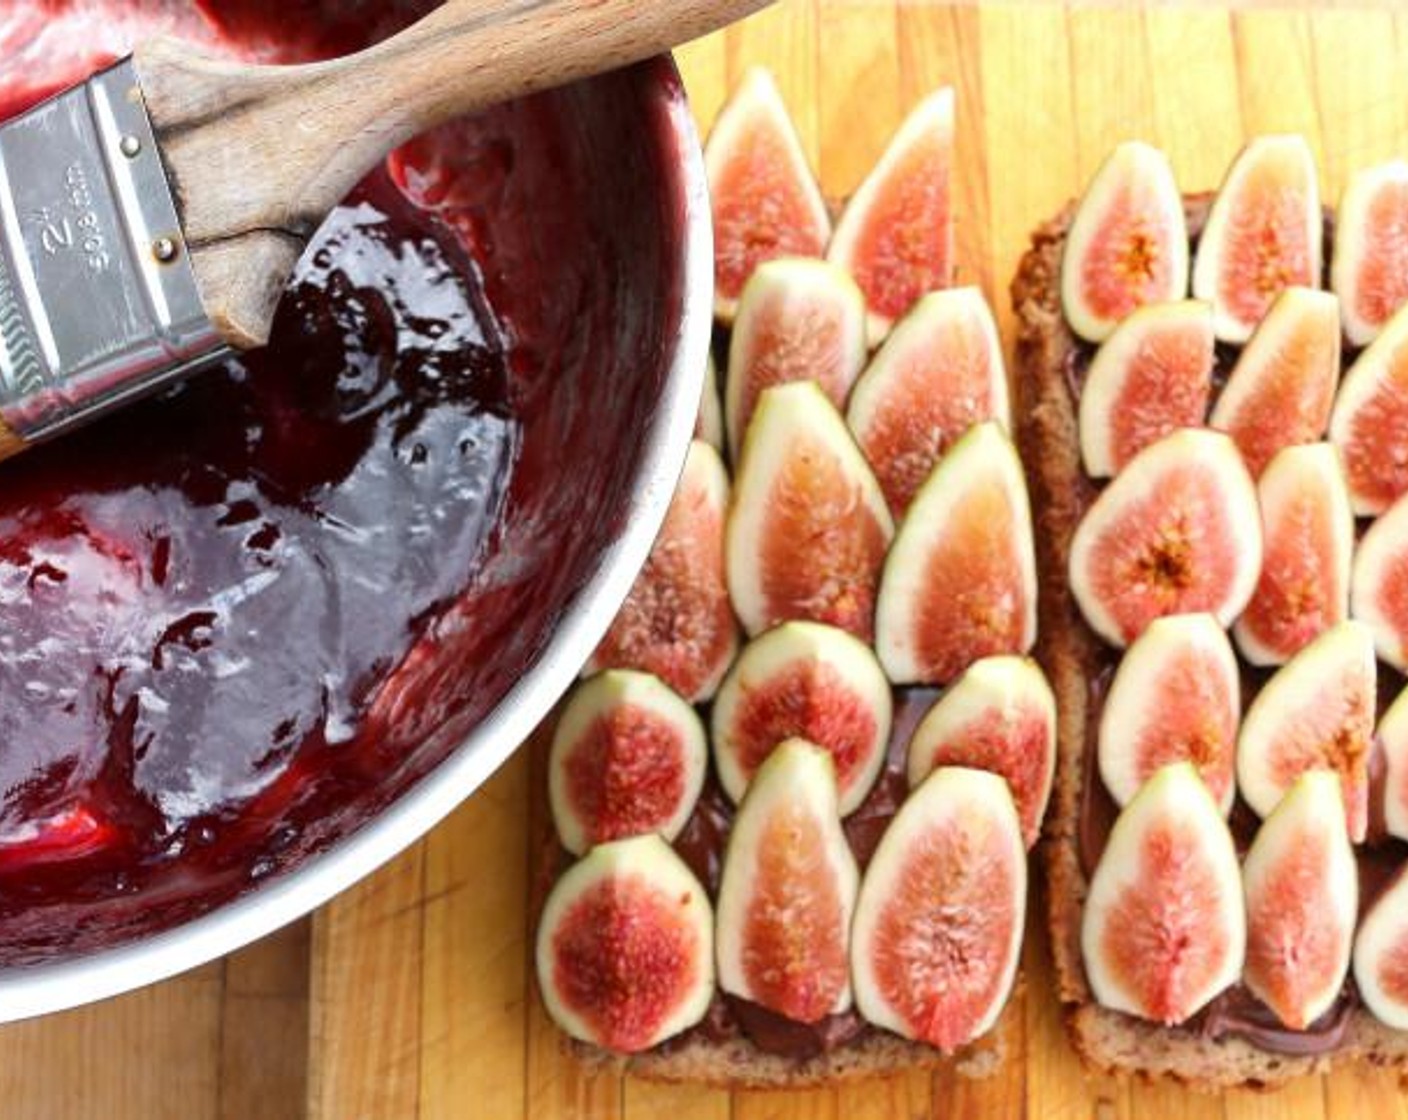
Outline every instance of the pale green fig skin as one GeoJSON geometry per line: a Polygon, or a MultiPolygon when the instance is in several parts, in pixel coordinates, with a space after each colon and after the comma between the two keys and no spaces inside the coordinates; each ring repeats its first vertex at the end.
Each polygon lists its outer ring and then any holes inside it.
{"type": "MultiPolygon", "coordinates": [[[[852,272],[856,271],[856,254],[880,192],[901,161],[918,145],[935,136],[947,150],[950,164],[955,127],[955,99],[952,87],[943,87],[929,94],[910,111],[873,167],[851,197],[837,223],[826,254],[828,260],[852,272]]],[[[950,179],[950,202],[945,224],[938,234],[944,258],[948,263],[949,275],[939,277],[933,288],[947,288],[952,281],[952,268],[955,257],[952,209],[952,166],[940,170],[950,179]]],[[[867,337],[871,348],[879,346],[894,325],[894,319],[868,306],[867,313],[867,337]]]]}
{"type": "Polygon", "coordinates": [[[830,456],[853,486],[858,501],[873,518],[886,545],[894,538],[894,524],[880,488],[839,412],[815,382],[805,381],[778,385],[762,392],[745,436],[736,474],[732,501],[725,527],[726,580],[737,616],[751,637],[788,618],[772,616],[765,598],[760,550],[769,533],[769,503],[773,483],[798,443],[805,441],[821,445],[821,453],[830,456]]]}
{"type": "Polygon", "coordinates": [[[1260,827],[1244,860],[1242,873],[1248,918],[1248,954],[1243,980],[1249,990],[1273,1010],[1284,1025],[1301,1031],[1331,1008],[1341,990],[1349,969],[1358,905],[1358,870],[1343,812],[1338,774],[1325,770],[1311,770],[1300,776],[1260,827]],[[1317,885],[1322,892],[1301,904],[1298,915],[1307,923],[1296,942],[1279,944],[1275,963],[1266,962],[1273,949],[1258,951],[1258,914],[1283,915],[1294,901],[1278,896],[1286,884],[1277,879],[1279,864],[1300,859],[1300,846],[1309,843],[1323,850],[1325,864],[1319,884],[1296,883],[1302,889],[1317,885]],[[1316,986],[1312,968],[1316,951],[1330,954],[1316,986]],[[1277,985],[1289,981],[1300,989],[1293,995],[1283,996],[1277,985]]]}
{"type": "Polygon", "coordinates": [[[710,354],[706,359],[704,385],[699,413],[696,422],[694,438],[703,441],[720,453],[724,450],[724,436],[722,407],[718,384],[717,368],[713,358],[710,354]]]}
{"type": "Polygon", "coordinates": [[[1087,254],[1103,232],[1114,208],[1128,204],[1127,194],[1138,193],[1148,223],[1164,228],[1171,257],[1163,284],[1143,293],[1137,304],[1179,300],[1188,292],[1188,238],[1181,194],[1166,156],[1156,148],[1137,140],[1118,144],[1097,171],[1081,199],[1068,232],[1061,265],[1061,302],[1066,321],[1076,335],[1087,341],[1099,343],[1107,340],[1123,317],[1109,315],[1092,306],[1085,294],[1084,266],[1087,254]]]}
{"type": "Polygon", "coordinates": [[[609,1040],[600,1039],[588,1020],[561,997],[555,979],[557,961],[553,937],[576,902],[598,885],[624,879],[644,883],[686,918],[694,939],[690,969],[672,1007],[649,1038],[635,1049],[646,1050],[698,1023],[706,1014],[715,991],[713,926],[714,920],[709,898],[693,873],[662,838],[653,834],[597,845],[559,877],[548,896],[539,922],[535,946],[535,966],[539,990],[550,1017],[567,1035],[590,1044],[609,1046],[609,1040]]]}
{"type": "Polygon", "coordinates": [[[1297,749],[1306,768],[1331,767],[1344,755],[1347,770],[1341,774],[1342,797],[1351,841],[1361,843],[1367,831],[1368,759],[1372,741],[1377,669],[1371,632],[1362,622],[1347,620],[1326,631],[1301,650],[1265,682],[1246,711],[1238,737],[1237,778],[1239,791],[1250,808],[1264,819],[1271,814],[1298,773],[1289,773],[1279,759],[1284,752],[1297,749]],[[1332,687],[1341,709],[1345,701],[1346,678],[1356,686],[1347,710],[1341,711],[1329,746],[1313,742],[1300,751],[1297,740],[1326,702],[1322,689],[1332,687]]]}
{"type": "MultiPolygon", "coordinates": [[[[1128,612],[1136,594],[1146,589],[1127,581],[1120,583],[1115,593],[1125,599],[1111,602],[1092,574],[1102,548],[1123,547],[1126,538],[1115,527],[1128,507],[1145,502],[1173,472],[1193,470],[1216,474],[1215,509],[1204,506],[1187,512],[1187,520],[1218,514],[1236,563],[1227,581],[1209,601],[1179,601],[1162,614],[1211,612],[1221,625],[1229,626],[1250,600],[1260,574],[1263,544],[1255,486],[1235,445],[1225,434],[1203,429],[1181,429],[1146,447],[1104,488],[1082,517],[1071,540],[1067,580],[1080,611],[1091,628],[1110,645],[1123,649],[1138,633],[1127,634],[1118,615],[1128,612]]],[[[1194,537],[1178,544],[1192,556],[1182,562],[1196,572],[1207,564],[1194,537]]]]}
{"type": "Polygon", "coordinates": [[[777,384],[806,379],[816,380],[838,410],[842,408],[867,359],[865,299],[849,274],[827,261],[804,258],[778,258],[760,265],[744,287],[738,303],[730,343],[724,394],[724,422],[729,447],[736,459],[759,391],[777,384]],[[834,343],[825,355],[813,352],[813,341],[830,333],[834,343]]]}
{"type": "MultiPolygon", "coordinates": [[[[907,798],[887,827],[863,877],[852,930],[851,951],[852,982],[857,1010],[869,1023],[914,1040],[917,1033],[885,996],[874,966],[878,925],[885,906],[901,881],[907,852],[932,832],[962,821],[996,846],[996,855],[1011,867],[1014,921],[1002,947],[994,997],[963,1038],[953,1040],[952,1049],[983,1036],[997,1021],[1010,996],[1020,956],[1027,894],[1027,864],[1017,811],[1004,779],[989,772],[961,767],[941,767],[933,771],[907,798]]],[[[972,917],[963,906],[946,906],[938,911],[954,923],[956,935],[972,917]]],[[[964,991],[949,993],[962,1000],[964,991]]]]}
{"type": "MultiPolygon", "coordinates": [[[[1102,707],[1097,739],[1097,765],[1104,785],[1118,806],[1128,806],[1151,775],[1143,772],[1133,749],[1144,734],[1167,734],[1169,721],[1205,736],[1211,726],[1226,734],[1217,745],[1221,760],[1213,774],[1211,758],[1204,761],[1199,774],[1214,793],[1222,816],[1230,814],[1235,798],[1235,756],[1237,731],[1241,716],[1239,671],[1235,654],[1223,628],[1211,614],[1170,615],[1156,620],[1129,646],[1116,669],[1102,707]],[[1178,710],[1171,712],[1155,705],[1156,688],[1174,660],[1186,655],[1194,655],[1209,673],[1207,694],[1186,696],[1178,710]],[[1196,704],[1220,691],[1227,696],[1226,706],[1204,711],[1196,704]]],[[[1208,753],[1208,743],[1201,741],[1197,749],[1208,753]]],[[[1199,763],[1185,752],[1185,760],[1199,763]]]]}
{"type": "Polygon", "coordinates": [[[1408,632],[1404,628],[1405,620],[1394,616],[1391,602],[1384,602],[1386,586],[1408,562],[1408,495],[1404,495],[1374,521],[1364,533],[1355,552],[1350,577],[1350,614],[1368,627],[1372,634],[1375,651],[1382,660],[1401,671],[1408,667],[1408,632]]]}
{"type": "Polygon", "coordinates": [[[1365,1006],[1373,1016],[1388,1027],[1398,1030],[1408,1030],[1408,978],[1404,974],[1401,962],[1408,953],[1408,875],[1399,874],[1374,902],[1360,920],[1355,940],[1352,965],[1356,988],[1365,1006]]]}
{"type": "MultiPolygon", "coordinates": [[[[1081,386],[1078,409],[1078,425],[1082,459],[1087,474],[1094,478],[1113,477],[1125,463],[1113,437],[1117,423],[1126,418],[1121,415],[1123,390],[1146,346],[1160,334],[1180,332],[1198,339],[1206,361],[1198,376],[1202,390],[1202,407],[1192,423],[1202,423],[1211,394],[1215,343],[1210,305],[1196,300],[1175,300],[1146,304],[1133,311],[1114,327],[1093,357],[1081,386]]],[[[1160,435],[1165,435],[1187,424],[1191,418],[1183,418],[1183,422],[1171,424],[1160,435]]],[[[1163,401],[1153,401],[1149,406],[1156,411],[1165,406],[1163,401]]]]}
{"type": "Polygon", "coordinates": [[[1234,343],[1246,343],[1260,318],[1238,313],[1223,297],[1224,272],[1235,264],[1227,258],[1233,250],[1231,239],[1239,234],[1238,208],[1247,205],[1242,193],[1247,187],[1247,180],[1265,165],[1278,164],[1299,179],[1300,197],[1295,229],[1305,238],[1307,254],[1303,276],[1289,277],[1287,284],[1318,285],[1322,272],[1323,225],[1317,174],[1313,155],[1305,138],[1297,133],[1256,136],[1245,146],[1232,163],[1208,213],[1192,268],[1192,296],[1212,303],[1218,339],[1234,343]]]}
{"type": "MultiPolygon", "coordinates": [[[[1300,533],[1298,507],[1310,500],[1321,502],[1330,523],[1330,567],[1320,572],[1316,588],[1323,593],[1326,607],[1321,629],[1337,624],[1350,615],[1349,601],[1355,526],[1346,478],[1338,451],[1332,444],[1321,442],[1284,448],[1270,461],[1256,484],[1262,519],[1264,547],[1264,580],[1280,544],[1297,545],[1305,542],[1284,537],[1300,533]]],[[[1263,593],[1260,583],[1246,611],[1232,627],[1239,652],[1253,665],[1265,667],[1284,664],[1297,650],[1287,650],[1270,645],[1269,636],[1258,635],[1249,613],[1263,593]]]]}
{"type": "Polygon", "coordinates": [[[1408,688],[1404,688],[1380,717],[1375,737],[1379,745],[1384,766],[1383,787],[1383,806],[1385,827],[1390,835],[1408,840],[1408,688]]]}
{"type": "MultiPolygon", "coordinates": [[[[766,995],[754,989],[744,962],[754,950],[747,944],[746,930],[770,818],[779,811],[800,811],[816,822],[822,833],[822,849],[839,898],[843,958],[848,956],[848,938],[860,883],[858,867],[842,829],[834,764],[829,751],[797,737],[780,743],[759,768],[733,820],[726,846],[716,906],[715,940],[718,983],[725,992],[767,1006],[766,995]]],[[[837,1015],[849,1009],[852,997],[849,975],[844,972],[828,1013],[837,1015]]],[[[785,1014],[785,1009],[773,1007],[773,1011],[785,1014]]]]}
{"type": "MultiPolygon", "coordinates": [[[[832,230],[829,212],[793,122],[771,73],[765,67],[753,66],[746,71],[735,90],[718,114],[703,148],[704,163],[711,197],[717,197],[721,180],[735,149],[751,129],[764,127],[774,131],[785,154],[791,177],[802,195],[813,240],[823,247],[831,240],[832,230]]],[[[716,318],[726,325],[732,324],[737,308],[738,297],[716,290],[714,304],[716,318]]]]}
{"type": "Polygon", "coordinates": [[[671,813],[655,822],[650,830],[672,841],[683,828],[698,800],[707,770],[708,748],[705,730],[697,711],[656,676],[631,670],[607,670],[583,681],[574,687],[556,722],[548,762],[549,803],[559,839],[566,850],[579,856],[593,844],[598,824],[585,820],[572,801],[567,770],[572,753],[596,722],[627,706],[641,710],[674,732],[678,743],[681,775],[681,797],[671,813]]]}
{"type": "MultiPolygon", "coordinates": [[[[1383,251],[1385,239],[1392,239],[1401,256],[1400,238],[1386,230],[1372,228],[1374,203],[1386,192],[1408,193],[1408,161],[1396,159],[1355,172],[1346,186],[1336,215],[1334,249],[1330,269],[1331,288],[1339,297],[1344,335],[1353,346],[1365,347],[1377,337],[1387,320],[1408,295],[1408,286],[1400,279],[1397,291],[1380,293],[1372,308],[1362,307],[1364,278],[1362,272],[1367,254],[1383,251]]],[[[1385,275],[1402,275],[1403,271],[1390,265],[1382,270],[1385,275]]],[[[1394,216],[1399,221],[1408,222],[1408,215],[1400,206],[1394,216]]]]}
{"type": "MultiPolygon", "coordinates": [[[[1056,751],[1056,700],[1043,671],[1031,658],[1014,655],[997,655],[976,661],[942,695],[916,727],[907,752],[906,772],[909,788],[916,789],[933,770],[943,765],[977,765],[964,759],[968,736],[976,726],[981,734],[991,730],[992,720],[1009,729],[1038,712],[1043,726],[1043,739],[1035,769],[1039,775],[1036,787],[1030,791],[1030,805],[1017,804],[1025,846],[1029,851],[1039,837],[1054,779],[1056,751]]],[[[1028,759],[1008,759],[1012,771],[1020,771],[1032,762],[1028,759]]],[[[1001,773],[1015,792],[1014,773],[1001,773]]]]}
{"type": "MultiPolygon", "coordinates": [[[[1104,1007],[1171,1025],[1185,1021],[1238,979],[1246,957],[1246,918],[1240,872],[1234,842],[1221,811],[1191,762],[1167,765],[1149,779],[1116,820],[1090,882],[1082,917],[1081,944],[1086,976],[1096,1000],[1104,1007]],[[1202,900],[1225,940],[1221,959],[1207,980],[1170,1019],[1156,1016],[1140,1002],[1140,996],[1106,965],[1102,948],[1107,926],[1119,901],[1128,894],[1136,896],[1159,889],[1143,877],[1141,850],[1146,831],[1163,819],[1193,824],[1188,834],[1198,837],[1198,857],[1206,863],[1218,887],[1214,898],[1202,900]]],[[[1148,968],[1172,967],[1173,963],[1151,952],[1147,957],[1148,968]]]]}
{"type": "Polygon", "coordinates": [[[711,711],[711,739],[716,771],[725,794],[736,804],[744,799],[752,776],[744,765],[736,724],[741,707],[746,704],[748,694],[768,689],[768,683],[795,666],[828,666],[845,685],[850,695],[846,699],[863,705],[874,717],[875,731],[864,760],[850,785],[840,791],[839,809],[844,817],[860,807],[882,770],[893,719],[893,694],[883,671],[871,648],[850,634],[835,627],[807,621],[782,623],[749,642],[731,667],[720,688],[711,711]]]}
{"type": "Polygon", "coordinates": [[[1003,649],[976,649],[974,658],[992,653],[1029,653],[1036,640],[1037,575],[1030,503],[1022,463],[1009,436],[998,421],[988,421],[974,425],[944,454],[911,503],[885,561],[877,599],[875,637],[876,651],[889,679],[896,684],[941,683],[921,654],[915,617],[931,577],[929,558],[944,538],[959,501],[978,485],[997,486],[1011,511],[1014,535],[1015,570],[1010,573],[1012,586],[1004,592],[1015,597],[1022,615],[1021,633],[1003,649]]]}

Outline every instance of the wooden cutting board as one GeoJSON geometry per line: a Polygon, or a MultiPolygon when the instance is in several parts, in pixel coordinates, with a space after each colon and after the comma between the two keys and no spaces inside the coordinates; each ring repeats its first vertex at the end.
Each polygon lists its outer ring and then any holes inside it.
{"type": "MultiPolygon", "coordinates": [[[[1085,1078],[1065,1043],[1049,991],[1045,946],[1034,932],[1025,957],[1026,986],[1006,1020],[1013,1059],[1000,1076],[980,1083],[924,1074],[810,1094],[726,1093],[586,1076],[558,1051],[556,1034],[528,994],[528,905],[534,776],[522,754],[426,841],[316,915],[309,944],[307,925],[186,977],[97,1008],[0,1031],[0,1113],[9,1118],[314,1117],[318,1120],[417,1120],[438,1117],[726,1120],[982,1116],[1340,1120],[1408,1116],[1408,1098],[1387,1073],[1356,1070],[1301,1082],[1275,1095],[1196,1096],[1170,1086],[1132,1086],[1085,1078]]],[[[775,9],[682,51],[679,58],[701,127],[706,127],[744,67],[761,62],[774,70],[828,194],[846,195],[866,171],[908,106],[937,84],[952,83],[958,92],[958,244],[962,278],[985,288],[1010,339],[1006,286],[1030,229],[1077,193],[1113,142],[1145,138],[1166,149],[1185,188],[1213,187],[1244,137],[1266,131],[1303,131],[1319,155],[1326,198],[1335,198],[1349,170],[1408,151],[1408,17],[1385,7],[1360,11],[1026,5],[957,6],[897,0],[784,0],[775,9]]]]}

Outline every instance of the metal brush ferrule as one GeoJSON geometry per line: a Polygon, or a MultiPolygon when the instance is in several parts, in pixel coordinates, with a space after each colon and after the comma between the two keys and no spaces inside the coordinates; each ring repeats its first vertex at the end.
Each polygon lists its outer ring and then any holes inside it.
{"type": "Polygon", "coordinates": [[[127,59],[0,127],[0,419],[26,443],[42,439],[152,390],[227,352],[204,311],[182,238],[176,205],[131,61],[127,59]]]}

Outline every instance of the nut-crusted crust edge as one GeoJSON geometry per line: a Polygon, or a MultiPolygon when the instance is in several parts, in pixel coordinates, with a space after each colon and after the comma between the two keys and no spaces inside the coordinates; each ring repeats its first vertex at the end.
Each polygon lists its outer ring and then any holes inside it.
{"type": "MultiPolygon", "coordinates": [[[[1048,673],[1058,704],[1058,759],[1053,798],[1044,829],[1045,908],[1058,996],[1064,1008],[1068,1036],[1086,1065],[1101,1072],[1154,1078],[1166,1077],[1207,1092],[1238,1086],[1266,1088],[1355,1059],[1408,1072],[1408,1033],[1387,1028],[1361,1007],[1353,1010],[1341,1045],[1322,1055],[1292,1056],[1269,1052],[1239,1038],[1210,1039],[1191,1031],[1168,1029],[1101,1007],[1095,1002],[1085,979],[1080,946],[1081,915],[1088,884],[1080,860],[1080,810],[1089,705],[1089,678],[1098,665],[1100,643],[1081,618],[1066,579],[1070,542],[1081,512],[1079,494],[1084,482],[1080,458],[1077,415],[1067,384],[1066,367],[1077,342],[1065,323],[1060,304],[1060,259],[1074,207],[1072,203],[1035,232],[1010,287],[1017,327],[1014,396],[1017,436],[1036,512],[1040,599],[1040,635],[1036,654],[1048,673]]],[[[1191,227],[1200,226],[1211,197],[1204,193],[1185,197],[1191,227]]]]}

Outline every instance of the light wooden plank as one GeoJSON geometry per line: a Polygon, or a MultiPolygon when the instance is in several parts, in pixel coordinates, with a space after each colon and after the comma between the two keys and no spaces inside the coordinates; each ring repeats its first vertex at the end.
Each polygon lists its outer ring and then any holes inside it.
{"type": "Polygon", "coordinates": [[[818,68],[826,77],[816,87],[819,157],[818,170],[825,192],[832,197],[848,197],[875,163],[902,118],[900,75],[896,62],[898,49],[896,12],[892,6],[821,3],[817,40],[819,53],[818,68]]]}
{"type": "MultiPolygon", "coordinates": [[[[1361,1063],[1335,1071],[1325,1079],[1325,1120],[1404,1120],[1408,1115],[1408,1101],[1403,1086],[1394,1072],[1369,1068],[1361,1063]]],[[[1292,1114],[1286,1113],[1287,1120],[1291,1120],[1292,1114]]],[[[1299,1120],[1299,1114],[1294,1114],[1294,1120],[1299,1120]]]]}
{"type": "Polygon", "coordinates": [[[1307,22],[1302,12],[1282,10],[1239,11],[1232,16],[1243,124],[1248,136],[1276,132],[1304,132],[1320,159],[1317,113],[1312,86],[1312,61],[1307,22]]]}
{"type": "Polygon", "coordinates": [[[252,1116],[265,1120],[301,1120],[305,1115],[309,1050],[309,978],[311,923],[304,919],[227,958],[220,1034],[219,1113],[221,1120],[243,1120],[252,1116]]]}
{"type": "Polygon", "coordinates": [[[1324,1087],[1320,1076],[1299,1079],[1282,1089],[1273,1092],[1242,1090],[1228,1092],[1224,1098],[1225,1120],[1312,1120],[1324,1116],[1324,1087]]]}
{"type": "Polygon", "coordinates": [[[773,72],[803,144],[814,169],[819,161],[819,115],[817,107],[817,12],[812,0],[783,0],[734,25],[725,31],[728,85],[731,89],[750,65],[763,65],[773,72]]]}
{"type": "Polygon", "coordinates": [[[732,1112],[732,1100],[729,1091],[696,1086],[656,1084],[629,1077],[624,1084],[624,1120],[730,1120],[732,1112]]]}
{"type": "Polygon", "coordinates": [[[309,1075],[309,1113],[312,1120],[345,1120],[357,1117],[416,1117],[418,1110],[425,847],[423,841],[320,911],[314,920],[314,965],[311,978],[311,1042],[315,1056],[309,1075]]]}
{"type": "Polygon", "coordinates": [[[6,1117],[64,1120],[98,1116],[160,1120],[214,1120],[218,1115],[221,1010],[224,979],[224,963],[215,963],[176,979],[105,1003],[0,1029],[0,1107],[6,1117]]]}
{"type": "Polygon", "coordinates": [[[1073,129],[1068,141],[1074,149],[1078,174],[1083,187],[1118,142],[1147,137],[1153,118],[1153,105],[1142,7],[1134,6],[1075,8],[1069,14],[1070,59],[1073,129]]]}
{"type": "Polygon", "coordinates": [[[526,1078],[526,1020],[524,1007],[528,951],[528,858],[513,858],[530,850],[524,806],[529,799],[528,759],[520,752],[427,839],[425,866],[425,920],[421,1010],[420,1117],[424,1120],[465,1116],[468,1107],[486,1116],[515,1116],[523,1113],[526,1078]]]}
{"type": "Polygon", "coordinates": [[[1136,1120],[1224,1120],[1224,1104],[1222,1096],[1197,1092],[1168,1081],[1160,1081],[1152,1084],[1135,1084],[1130,1087],[1130,1115],[1136,1120]]]}
{"type": "Polygon", "coordinates": [[[828,1089],[792,1091],[758,1091],[740,1090],[734,1093],[733,1108],[733,1120],[846,1120],[839,1110],[836,1092],[828,1089]]]}
{"type": "Polygon", "coordinates": [[[1237,58],[1230,14],[1217,8],[1194,10],[1159,7],[1146,10],[1144,24],[1152,99],[1152,128],[1148,138],[1167,153],[1183,191],[1214,190],[1244,140],[1236,70],[1237,58]]]}
{"type": "Polygon", "coordinates": [[[726,58],[725,37],[719,33],[699,39],[676,50],[675,58],[685,84],[692,112],[702,138],[706,135],[729,91],[726,58]]]}

